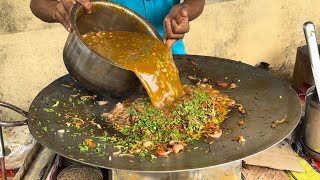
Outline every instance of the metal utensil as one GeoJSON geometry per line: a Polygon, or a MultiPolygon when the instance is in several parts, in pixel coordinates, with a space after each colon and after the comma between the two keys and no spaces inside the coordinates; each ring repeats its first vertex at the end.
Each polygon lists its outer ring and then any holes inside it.
{"type": "MultiPolygon", "coordinates": [[[[5,180],[7,179],[6,175],[5,162],[5,151],[3,135],[2,128],[3,126],[8,127],[25,125],[27,124],[27,120],[15,122],[9,121],[0,120],[0,159],[2,175],[2,179],[5,180]]],[[[15,106],[10,104],[6,103],[0,101],[0,106],[10,109],[17,112],[25,117],[27,117],[27,112],[26,112],[15,106]]]]}
{"type": "Polygon", "coordinates": [[[304,122],[304,126],[303,145],[303,149],[304,151],[308,156],[313,158],[317,160],[320,160],[320,133],[319,129],[320,125],[320,102],[316,100],[319,99],[316,93],[314,85],[313,87],[309,88],[306,93],[306,110],[304,122]]]}
{"type": "Polygon", "coordinates": [[[89,32],[106,31],[122,31],[137,32],[150,35],[151,36],[162,41],[161,37],[153,26],[142,17],[131,10],[120,5],[110,2],[92,2],[92,12],[89,14],[84,12],[84,8],[80,4],[75,5],[71,12],[71,23],[73,28],[73,32],[69,34],[68,38],[65,44],[63,52],[63,57],[65,65],[70,74],[82,85],[96,94],[109,96],[110,94],[115,97],[121,97],[137,89],[141,83],[133,72],[119,67],[112,63],[112,60],[102,56],[93,49],[89,48],[83,40],[82,35],[89,32]]]}
{"type": "Polygon", "coordinates": [[[57,180],[66,180],[72,178],[76,178],[79,180],[89,180],[95,177],[94,180],[103,180],[103,175],[100,169],[95,167],[82,165],[73,165],[67,167],[60,172],[59,173],[57,177],[57,180]]]}
{"type": "MultiPolygon", "coordinates": [[[[314,24],[311,22],[308,22],[304,23],[304,29],[305,37],[307,42],[309,55],[311,63],[311,68],[312,70],[315,83],[316,89],[320,89],[320,62],[318,46],[316,37],[316,33],[314,24]]],[[[319,102],[319,99],[318,100],[319,102]]]]}
{"type": "Polygon", "coordinates": [[[94,100],[88,100],[85,104],[77,102],[81,96],[92,96],[92,94],[75,83],[69,75],[63,77],[53,82],[41,91],[33,101],[29,109],[28,124],[30,132],[38,142],[61,155],[79,162],[109,169],[114,169],[149,172],[164,172],[183,171],[221,165],[237,161],[267,149],[284,139],[296,126],[300,119],[301,109],[299,98],[290,85],[280,80],[264,70],[240,62],[212,57],[184,55],[174,57],[176,65],[179,70],[183,84],[196,84],[197,81],[188,79],[189,75],[201,78],[207,78],[213,84],[217,81],[236,82],[238,86],[234,89],[215,87],[230,96],[243,105],[249,114],[243,115],[234,110],[230,116],[221,126],[225,133],[211,145],[203,140],[197,141],[185,147],[191,151],[170,155],[170,158],[159,158],[155,161],[144,160],[140,163],[138,158],[122,157],[113,156],[112,153],[119,150],[109,146],[101,151],[109,154],[101,156],[92,148],[87,152],[80,152],[79,147],[87,137],[94,140],[95,144],[108,145],[108,142],[93,137],[102,136],[104,132],[113,133],[109,126],[100,115],[104,112],[108,112],[114,107],[118,100],[109,96],[104,99],[110,102],[105,106],[96,105],[94,100]],[[95,115],[95,122],[101,124],[102,130],[87,121],[80,131],[67,125],[71,121],[64,118],[66,112],[71,112],[79,114],[78,118],[91,120],[95,115]],[[287,115],[285,123],[279,125],[278,129],[271,128],[272,122],[283,118],[287,115]],[[245,144],[241,144],[232,139],[241,134],[247,140],[245,144]],[[245,126],[238,126],[238,119],[246,119],[245,126]],[[58,107],[52,107],[56,101],[60,101],[58,107]],[[53,108],[54,112],[46,111],[53,108]],[[135,161],[130,164],[129,160],[135,161]]]}

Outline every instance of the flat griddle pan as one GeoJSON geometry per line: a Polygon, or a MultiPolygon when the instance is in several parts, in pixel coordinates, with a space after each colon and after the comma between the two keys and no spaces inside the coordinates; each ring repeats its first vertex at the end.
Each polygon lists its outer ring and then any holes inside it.
{"type": "Polygon", "coordinates": [[[113,156],[112,152],[118,151],[107,142],[98,140],[93,137],[102,136],[106,132],[110,134],[114,133],[101,115],[104,112],[110,111],[120,100],[109,97],[98,97],[94,100],[89,100],[84,103],[78,101],[81,96],[92,96],[92,94],[80,86],[68,75],[63,76],[50,84],[39,93],[31,104],[28,115],[28,124],[30,132],[38,142],[59,154],[68,158],[87,164],[104,168],[113,169],[150,172],[165,172],[182,171],[222,165],[243,159],[265,150],[279,142],[289,135],[299,122],[301,111],[300,102],[296,93],[289,85],[264,70],[239,62],[220,58],[188,55],[175,56],[175,63],[180,72],[181,79],[184,84],[194,84],[198,82],[187,77],[208,78],[213,85],[216,81],[234,82],[239,86],[234,89],[224,88],[213,86],[230,96],[245,107],[247,114],[243,115],[235,110],[231,112],[230,116],[221,126],[224,132],[220,139],[214,140],[213,144],[208,144],[212,140],[202,139],[188,145],[185,152],[170,155],[170,158],[145,159],[113,156]],[[107,154],[97,153],[95,149],[91,149],[87,152],[80,152],[79,146],[86,139],[92,139],[96,145],[99,143],[104,146],[103,152],[107,154]],[[72,112],[80,118],[87,120],[80,131],[67,124],[71,121],[64,118],[65,112],[72,112]],[[271,128],[272,122],[286,117],[286,121],[275,128],[271,128]],[[241,144],[233,139],[241,134],[247,141],[241,144]],[[97,105],[96,100],[107,100],[110,104],[103,106],[97,105]],[[101,125],[101,129],[88,122],[93,119],[101,125]],[[246,120],[245,126],[238,126],[238,120],[246,120]],[[46,112],[44,108],[54,109],[54,112],[46,112]],[[55,103],[57,107],[52,107],[55,103]]]}

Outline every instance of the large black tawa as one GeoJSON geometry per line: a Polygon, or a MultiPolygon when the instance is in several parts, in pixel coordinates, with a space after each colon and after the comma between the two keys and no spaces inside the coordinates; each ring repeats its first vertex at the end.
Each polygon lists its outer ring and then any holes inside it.
{"type": "Polygon", "coordinates": [[[266,71],[240,62],[212,57],[185,55],[187,56],[175,56],[175,63],[179,70],[183,83],[195,85],[196,81],[189,80],[188,76],[194,76],[198,78],[207,78],[213,83],[218,81],[235,82],[239,87],[232,89],[215,87],[233,98],[244,106],[248,114],[242,115],[235,110],[221,126],[225,133],[211,145],[203,140],[195,142],[187,146],[187,151],[177,154],[170,155],[170,158],[159,158],[155,160],[145,159],[140,161],[138,157],[116,157],[111,154],[117,150],[110,146],[108,142],[94,137],[103,136],[104,132],[113,133],[101,116],[102,112],[109,112],[119,100],[108,97],[102,98],[110,103],[105,106],[96,105],[95,100],[88,99],[84,104],[80,99],[81,96],[92,95],[86,90],[77,85],[68,74],[53,82],[41,91],[34,100],[29,110],[29,128],[31,133],[38,142],[61,155],[83,163],[110,169],[114,169],[151,172],[167,172],[187,170],[218,166],[240,160],[265,150],[279,142],[289,135],[299,122],[301,110],[299,99],[294,90],[286,83],[275,77],[266,71]],[[73,127],[64,115],[69,112],[86,121],[80,130],[73,127]],[[87,152],[80,151],[79,146],[86,139],[93,139],[96,148],[100,143],[100,149],[91,149],[87,152]],[[271,128],[272,122],[286,117],[286,121],[275,129],[271,128]],[[233,139],[241,134],[247,141],[241,144],[233,139]],[[101,129],[89,122],[93,119],[101,125],[101,129]],[[237,121],[243,118],[246,122],[244,126],[239,126],[237,121]]]}

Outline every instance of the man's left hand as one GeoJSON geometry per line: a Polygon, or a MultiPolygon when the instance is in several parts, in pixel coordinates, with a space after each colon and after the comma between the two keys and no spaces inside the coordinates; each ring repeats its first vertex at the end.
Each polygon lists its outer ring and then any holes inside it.
{"type": "Polygon", "coordinates": [[[164,21],[165,36],[164,39],[165,43],[171,47],[172,45],[180,39],[184,39],[185,33],[188,33],[190,29],[189,22],[188,12],[186,6],[179,4],[174,6],[173,6],[169,13],[166,17],[164,21]]]}

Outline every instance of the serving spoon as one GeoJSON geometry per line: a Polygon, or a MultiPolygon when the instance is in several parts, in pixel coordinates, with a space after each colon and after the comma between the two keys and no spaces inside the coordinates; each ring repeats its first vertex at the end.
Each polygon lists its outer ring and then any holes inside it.
{"type": "MultiPolygon", "coordinates": [[[[320,89],[320,60],[318,46],[316,37],[316,33],[314,24],[311,22],[307,22],[305,23],[304,24],[304,32],[308,47],[308,51],[311,63],[311,67],[315,83],[315,85],[316,89],[320,89]]],[[[318,92],[318,102],[320,97],[318,92]]]]}

